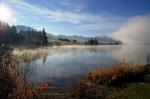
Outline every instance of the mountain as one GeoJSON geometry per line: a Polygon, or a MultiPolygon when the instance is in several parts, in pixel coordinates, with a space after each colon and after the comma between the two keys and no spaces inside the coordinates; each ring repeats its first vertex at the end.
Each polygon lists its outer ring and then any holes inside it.
{"type": "Polygon", "coordinates": [[[76,35],[72,36],[59,35],[56,37],[65,39],[66,38],[70,40],[71,41],[76,40],[78,42],[83,43],[88,40],[89,40],[89,37],[79,36],[76,35]]]}
{"type": "MultiPolygon", "coordinates": [[[[72,36],[58,35],[54,35],[50,33],[47,33],[48,41],[52,42],[50,41],[56,41],[60,38],[63,39],[67,39],[71,41],[75,40],[80,43],[83,43],[91,39],[95,39],[101,44],[121,44],[121,42],[111,38],[112,37],[103,36],[89,37],[80,36],[76,35],[72,36]]],[[[37,30],[28,26],[20,25],[18,25],[16,26],[17,32],[24,31],[30,31],[34,30],[37,31],[37,30]]]]}
{"type": "Polygon", "coordinates": [[[34,29],[28,26],[20,25],[16,25],[17,32],[19,33],[21,31],[28,31],[37,30],[35,29],[34,29]]]}
{"type": "Polygon", "coordinates": [[[105,45],[110,44],[121,44],[121,42],[114,39],[110,37],[106,36],[97,36],[93,38],[97,39],[100,44],[107,44],[105,45]]]}
{"type": "Polygon", "coordinates": [[[58,38],[69,39],[71,41],[75,40],[80,43],[83,43],[91,39],[95,39],[101,44],[107,44],[105,45],[110,44],[121,44],[121,42],[111,38],[112,37],[102,36],[91,37],[77,36],[78,35],[71,36],[59,35],[54,38],[58,38]]]}
{"type": "Polygon", "coordinates": [[[47,33],[47,38],[48,36],[49,41],[52,40],[57,40],[58,38],[58,37],[50,33],[47,33]]]}

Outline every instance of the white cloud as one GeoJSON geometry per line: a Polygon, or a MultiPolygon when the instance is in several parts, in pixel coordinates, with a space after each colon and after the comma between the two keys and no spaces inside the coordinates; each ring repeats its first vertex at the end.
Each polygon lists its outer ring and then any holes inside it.
{"type": "Polygon", "coordinates": [[[150,15],[146,15],[148,16],[137,16],[133,18],[132,18],[117,30],[116,32],[112,33],[112,37],[113,37],[120,40],[126,44],[137,44],[150,43],[150,15]]]}

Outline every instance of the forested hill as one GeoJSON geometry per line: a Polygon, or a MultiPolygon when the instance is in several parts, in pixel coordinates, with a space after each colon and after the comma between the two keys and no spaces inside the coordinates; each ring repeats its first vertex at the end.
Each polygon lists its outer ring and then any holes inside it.
{"type": "Polygon", "coordinates": [[[8,24],[0,21],[0,44],[4,44],[15,45],[20,45],[27,46],[32,45],[36,45],[40,46],[39,45],[43,46],[47,45],[48,41],[47,40],[46,31],[45,33],[44,27],[42,31],[38,31],[29,29],[30,30],[24,31],[20,31],[18,32],[16,28],[16,26],[12,25],[14,26],[11,26],[8,24]]]}
{"type": "Polygon", "coordinates": [[[109,37],[105,36],[88,37],[80,36],[75,35],[75,36],[56,35],[55,35],[48,33],[46,33],[44,27],[42,31],[37,30],[33,28],[26,26],[23,25],[11,26],[8,24],[0,21],[0,45],[3,44],[15,45],[22,46],[36,47],[45,46],[49,44],[55,45],[68,44],[80,44],[97,45],[97,44],[104,45],[116,45],[121,44],[121,42],[113,39],[109,37]]]}

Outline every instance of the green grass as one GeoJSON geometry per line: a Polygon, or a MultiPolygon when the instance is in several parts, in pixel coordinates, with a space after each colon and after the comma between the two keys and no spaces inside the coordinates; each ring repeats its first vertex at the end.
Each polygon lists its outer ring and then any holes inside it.
{"type": "Polygon", "coordinates": [[[108,99],[117,99],[115,98],[120,99],[150,99],[150,83],[133,83],[131,84],[127,84],[125,88],[118,90],[115,91],[110,93],[108,97],[108,99]]]}

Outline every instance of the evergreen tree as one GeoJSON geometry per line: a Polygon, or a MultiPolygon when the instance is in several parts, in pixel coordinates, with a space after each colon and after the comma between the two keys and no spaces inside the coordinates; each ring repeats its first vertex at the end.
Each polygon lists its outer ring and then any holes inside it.
{"type": "Polygon", "coordinates": [[[13,25],[11,28],[11,32],[14,34],[18,33],[17,32],[17,30],[15,26],[13,25]]]}
{"type": "Polygon", "coordinates": [[[46,33],[44,27],[42,32],[43,34],[43,45],[47,45],[48,43],[48,41],[46,33]]]}
{"type": "Polygon", "coordinates": [[[39,46],[41,45],[46,46],[48,42],[46,33],[44,28],[43,27],[43,31],[28,30],[29,31],[20,31],[18,34],[17,31],[16,26],[12,25],[14,26],[8,26],[10,25],[1,21],[0,22],[0,44],[21,44],[26,46],[30,46],[34,45],[32,46],[36,45],[39,46]]]}
{"type": "Polygon", "coordinates": [[[92,45],[97,45],[99,43],[97,39],[95,38],[96,39],[91,38],[91,39],[84,43],[92,45]]]}

